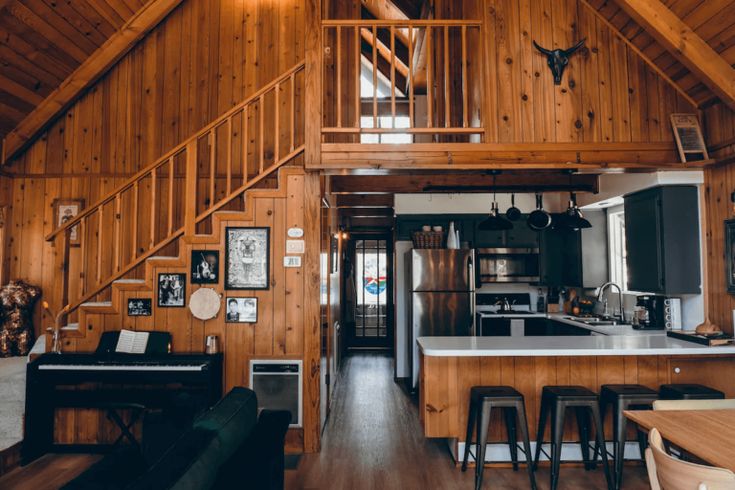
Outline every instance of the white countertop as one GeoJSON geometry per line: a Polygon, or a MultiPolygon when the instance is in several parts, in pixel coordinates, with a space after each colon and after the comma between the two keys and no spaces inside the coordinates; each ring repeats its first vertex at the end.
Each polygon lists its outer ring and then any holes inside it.
{"type": "Polygon", "coordinates": [[[420,337],[417,341],[424,355],[444,357],[477,356],[502,357],[511,356],[608,356],[631,355],[686,355],[735,354],[735,346],[721,346],[709,347],[690,342],[673,339],[661,334],[653,335],[646,335],[574,336],[508,337],[420,337]]]}

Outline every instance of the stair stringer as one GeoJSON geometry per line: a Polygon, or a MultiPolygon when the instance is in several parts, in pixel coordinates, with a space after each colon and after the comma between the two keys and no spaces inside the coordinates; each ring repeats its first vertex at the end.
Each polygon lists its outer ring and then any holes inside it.
{"type": "MultiPolygon", "coordinates": [[[[252,226],[255,220],[254,212],[256,199],[288,197],[287,177],[306,174],[302,167],[283,167],[278,170],[278,186],[274,189],[249,189],[244,193],[245,203],[243,211],[217,211],[212,214],[212,232],[208,234],[201,234],[180,237],[179,256],[154,256],[145,260],[143,279],[122,279],[112,283],[110,301],[99,303],[85,303],[79,306],[79,317],[77,329],[70,324],[64,333],[65,345],[75,351],[94,350],[100,335],[104,331],[125,329],[138,330],[150,330],[161,329],[141,319],[150,317],[127,317],[127,298],[151,298],[153,309],[157,308],[156,280],[159,273],[176,271],[187,274],[187,301],[195,286],[189,283],[189,262],[192,249],[220,247],[220,279],[217,284],[200,286],[216,288],[222,295],[224,300],[224,269],[225,259],[223,242],[226,226],[252,226]]],[[[187,306],[183,308],[170,308],[174,310],[184,310],[187,315],[191,315],[187,306]]]]}

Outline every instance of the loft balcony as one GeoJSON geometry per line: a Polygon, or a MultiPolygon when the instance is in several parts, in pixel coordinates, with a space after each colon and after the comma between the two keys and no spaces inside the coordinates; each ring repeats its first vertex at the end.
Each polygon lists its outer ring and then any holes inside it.
{"type": "MultiPolygon", "coordinates": [[[[669,126],[667,108],[641,114],[640,101],[630,97],[628,87],[614,86],[610,81],[585,79],[588,64],[598,64],[598,45],[573,59],[560,86],[555,85],[544,56],[532,48],[530,37],[521,50],[506,45],[507,37],[518,33],[499,32],[500,21],[484,19],[440,20],[323,20],[321,36],[321,158],[308,166],[334,172],[433,169],[472,170],[495,169],[560,169],[619,171],[703,166],[709,162],[680,164],[669,126]]],[[[677,101],[675,87],[662,87],[662,92],[670,90],[677,101]]]]}

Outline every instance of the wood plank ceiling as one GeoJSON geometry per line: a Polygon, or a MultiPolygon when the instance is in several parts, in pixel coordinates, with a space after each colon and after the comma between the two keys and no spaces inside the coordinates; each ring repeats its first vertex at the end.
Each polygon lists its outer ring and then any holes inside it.
{"type": "Polygon", "coordinates": [[[18,124],[96,50],[117,31],[145,4],[145,0],[0,0],[0,138],[2,138],[18,124]]]}
{"type": "MultiPolygon", "coordinates": [[[[716,95],[696,76],[690,71],[670,52],[665,49],[644,29],[638,24],[613,0],[586,0],[596,9],[618,30],[662,70],[701,107],[705,107],[716,101],[716,95]]],[[[735,66],[735,0],[661,0],[664,4],[713,49],[731,66],[735,66]]]]}

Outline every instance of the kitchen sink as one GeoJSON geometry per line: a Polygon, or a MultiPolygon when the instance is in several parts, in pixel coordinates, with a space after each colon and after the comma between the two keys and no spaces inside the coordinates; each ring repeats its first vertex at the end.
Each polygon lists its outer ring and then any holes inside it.
{"type": "Polygon", "coordinates": [[[628,325],[617,320],[613,319],[608,319],[593,317],[580,317],[566,316],[565,319],[586,324],[592,326],[609,326],[628,325]]]}

